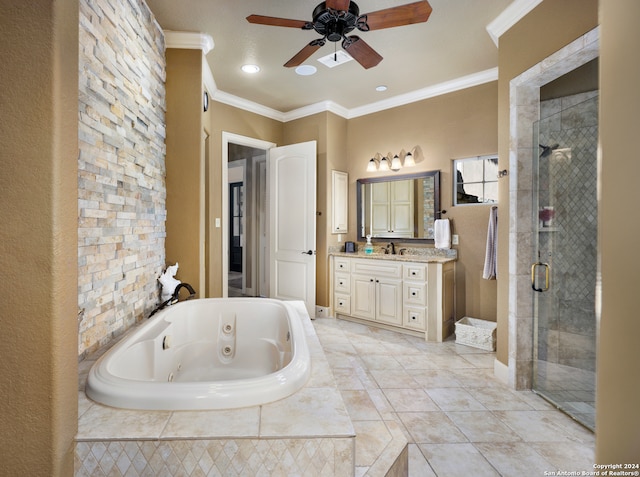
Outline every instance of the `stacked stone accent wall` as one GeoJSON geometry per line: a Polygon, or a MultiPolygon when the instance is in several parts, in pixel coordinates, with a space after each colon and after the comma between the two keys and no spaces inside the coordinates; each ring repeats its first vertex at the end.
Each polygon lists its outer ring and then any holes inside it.
{"type": "Polygon", "coordinates": [[[80,0],[79,61],[78,256],[79,357],[94,350],[149,314],[157,304],[159,295],[157,280],[165,265],[165,230],[166,208],[165,163],[165,65],[163,32],[143,0],[80,0]]]}

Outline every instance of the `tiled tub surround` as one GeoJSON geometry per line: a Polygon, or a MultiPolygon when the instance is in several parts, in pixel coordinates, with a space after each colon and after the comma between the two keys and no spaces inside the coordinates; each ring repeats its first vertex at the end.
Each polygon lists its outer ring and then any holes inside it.
{"type": "MultiPolygon", "coordinates": [[[[80,363],[79,418],[75,458],[76,476],[112,476],[243,475],[321,475],[352,476],[354,471],[355,445],[355,432],[343,401],[310,320],[307,316],[303,322],[312,362],[311,376],[305,387],[290,397],[265,405],[222,411],[137,411],[112,408],[95,403],[84,395],[84,385],[87,373],[97,356],[92,356],[80,363]]],[[[398,434],[398,448],[389,459],[388,469],[406,445],[403,434],[398,434]]]]}

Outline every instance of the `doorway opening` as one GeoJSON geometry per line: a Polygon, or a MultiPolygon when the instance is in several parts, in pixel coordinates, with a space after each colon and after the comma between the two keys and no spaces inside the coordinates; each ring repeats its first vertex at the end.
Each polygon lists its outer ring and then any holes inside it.
{"type": "Polygon", "coordinates": [[[227,259],[227,296],[233,297],[242,296],[268,296],[268,274],[266,270],[268,260],[266,243],[268,227],[266,208],[266,150],[230,142],[227,146],[228,160],[227,164],[228,204],[226,217],[228,250],[225,254],[227,259]]]}
{"type": "MultiPolygon", "coordinates": [[[[532,158],[542,153],[538,139],[534,142],[532,131],[534,123],[540,119],[540,88],[598,57],[599,53],[599,30],[596,28],[510,81],[510,97],[512,122],[510,144],[509,169],[512,173],[509,177],[510,211],[509,222],[509,331],[508,350],[509,360],[507,374],[508,383],[516,389],[532,389],[534,374],[534,293],[531,289],[531,258],[538,258],[534,247],[539,234],[539,219],[531,220],[534,215],[540,213],[531,209],[534,202],[532,183],[534,163],[532,158]]],[[[555,144],[541,143],[553,150],[555,144]]],[[[539,204],[544,207],[550,204],[539,204]]]]}
{"type": "Polygon", "coordinates": [[[533,390],[590,429],[595,431],[595,385],[597,320],[596,315],[597,240],[598,224],[597,204],[598,90],[541,102],[541,119],[534,123],[534,143],[538,143],[539,149],[534,155],[534,230],[534,266],[541,276],[536,276],[534,304],[533,390]]]}

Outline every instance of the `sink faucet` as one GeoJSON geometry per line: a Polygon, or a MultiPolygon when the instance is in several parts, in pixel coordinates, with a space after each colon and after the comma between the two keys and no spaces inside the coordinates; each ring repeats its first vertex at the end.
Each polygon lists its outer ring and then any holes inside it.
{"type": "Polygon", "coordinates": [[[389,253],[389,247],[391,247],[391,254],[395,255],[396,254],[395,245],[393,242],[389,242],[386,247],[386,252],[384,253],[389,253]]]}

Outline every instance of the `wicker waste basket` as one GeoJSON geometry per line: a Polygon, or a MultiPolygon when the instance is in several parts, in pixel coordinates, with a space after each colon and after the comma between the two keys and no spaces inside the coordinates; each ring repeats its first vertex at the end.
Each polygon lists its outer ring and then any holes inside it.
{"type": "Polygon", "coordinates": [[[478,348],[488,351],[496,351],[496,331],[497,323],[470,317],[464,317],[455,323],[456,343],[478,348]]]}

